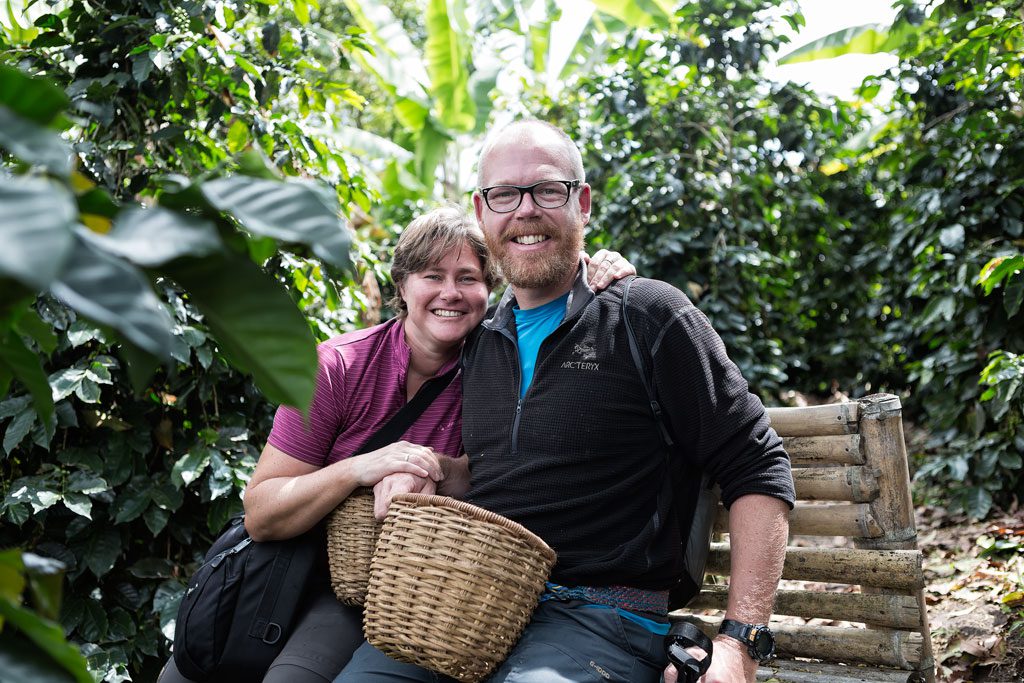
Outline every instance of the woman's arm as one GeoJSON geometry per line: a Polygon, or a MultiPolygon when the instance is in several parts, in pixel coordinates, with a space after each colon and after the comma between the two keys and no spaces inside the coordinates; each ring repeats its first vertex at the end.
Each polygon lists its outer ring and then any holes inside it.
{"type": "Polygon", "coordinates": [[[247,486],[244,501],[246,529],[256,541],[277,540],[294,537],[310,529],[358,487],[373,486],[389,474],[406,473],[437,482],[444,477],[439,457],[429,448],[401,441],[369,453],[347,458],[322,468],[298,460],[269,444],[264,448],[252,478],[247,486]]]}

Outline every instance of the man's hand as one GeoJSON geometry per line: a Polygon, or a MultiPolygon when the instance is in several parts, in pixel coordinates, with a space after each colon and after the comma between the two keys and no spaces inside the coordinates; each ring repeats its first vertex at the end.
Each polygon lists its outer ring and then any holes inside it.
{"type": "Polygon", "coordinates": [[[405,473],[397,473],[386,476],[373,487],[374,497],[374,516],[379,522],[384,519],[391,501],[394,496],[401,493],[423,493],[431,495],[436,493],[436,484],[430,477],[421,477],[405,473]]]}
{"type": "MultiPolygon", "coordinates": [[[[714,653],[710,667],[706,674],[700,679],[701,683],[754,683],[756,678],[757,662],[750,657],[746,650],[746,646],[731,637],[719,635],[713,639],[714,653]]],[[[678,683],[678,673],[671,663],[664,672],[664,683],[678,683]]],[[[696,656],[701,651],[692,647],[689,651],[696,656]]]]}

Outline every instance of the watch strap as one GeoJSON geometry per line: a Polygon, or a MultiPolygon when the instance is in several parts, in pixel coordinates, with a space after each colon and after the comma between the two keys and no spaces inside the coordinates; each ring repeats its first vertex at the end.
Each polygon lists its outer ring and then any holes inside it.
{"type": "Polygon", "coordinates": [[[774,634],[766,624],[749,624],[729,619],[723,619],[718,633],[737,640],[746,645],[749,656],[756,661],[763,662],[770,660],[774,653],[774,634]],[[767,633],[771,639],[772,651],[766,654],[760,653],[756,647],[756,637],[762,632],[767,633]]]}

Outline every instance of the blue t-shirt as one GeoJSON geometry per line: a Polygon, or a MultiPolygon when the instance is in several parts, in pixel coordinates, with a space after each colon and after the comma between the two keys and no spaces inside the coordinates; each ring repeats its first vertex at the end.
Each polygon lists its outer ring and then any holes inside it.
{"type": "Polygon", "coordinates": [[[566,294],[544,305],[526,310],[520,309],[517,305],[513,309],[515,317],[519,357],[521,371],[520,398],[524,397],[532,381],[539,348],[544,339],[556,329],[563,320],[569,293],[566,294]]]}

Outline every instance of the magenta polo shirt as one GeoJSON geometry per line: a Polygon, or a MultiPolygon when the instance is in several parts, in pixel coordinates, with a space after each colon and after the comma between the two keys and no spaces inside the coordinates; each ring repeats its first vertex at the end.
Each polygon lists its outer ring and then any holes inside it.
{"type": "MultiPolygon", "coordinates": [[[[282,405],[277,410],[268,443],[296,459],[317,466],[325,466],[348,457],[364,443],[406,403],[405,386],[411,352],[404,338],[404,328],[400,320],[395,319],[374,327],[341,335],[318,345],[319,364],[314,397],[310,408],[309,425],[305,424],[301,411],[282,405]]],[[[461,372],[403,435],[403,440],[433,448],[437,452],[456,457],[462,453],[461,424],[461,372]]],[[[445,373],[458,362],[456,357],[437,374],[445,373]]]]}

